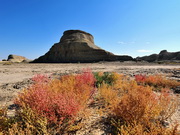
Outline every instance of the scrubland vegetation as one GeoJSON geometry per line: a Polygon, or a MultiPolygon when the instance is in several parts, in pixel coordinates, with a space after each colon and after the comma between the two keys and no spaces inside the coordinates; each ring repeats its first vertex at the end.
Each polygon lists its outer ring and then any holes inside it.
{"type": "Polygon", "coordinates": [[[7,114],[7,107],[0,107],[0,135],[15,135],[44,134],[48,135],[55,134],[74,134],[86,124],[81,122],[88,117],[88,108],[95,100],[100,103],[99,108],[101,115],[105,112],[108,117],[109,122],[111,129],[111,134],[128,135],[177,135],[178,133],[177,129],[178,123],[169,128],[164,125],[164,122],[174,114],[177,108],[178,104],[176,97],[173,93],[172,89],[176,88],[180,83],[176,81],[167,79],[163,76],[159,75],[153,75],[149,76],[143,75],[137,75],[133,78],[113,72],[114,73],[100,72],[93,73],[89,70],[85,70],[79,74],[73,74],[64,76],[60,76],[60,78],[56,79],[43,75],[37,75],[32,78],[34,83],[28,88],[23,90],[13,102],[18,106],[14,117],[9,117],[7,114]]]}

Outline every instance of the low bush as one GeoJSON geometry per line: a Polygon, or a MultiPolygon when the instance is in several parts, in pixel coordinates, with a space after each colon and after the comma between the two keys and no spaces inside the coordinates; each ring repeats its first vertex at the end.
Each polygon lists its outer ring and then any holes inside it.
{"type": "Polygon", "coordinates": [[[45,122],[45,120],[37,119],[37,118],[44,118],[47,120],[47,124],[43,124],[44,129],[52,128],[61,134],[68,130],[69,127],[72,126],[77,117],[82,110],[85,109],[87,104],[91,98],[95,91],[94,84],[95,80],[93,74],[89,71],[84,71],[83,73],[76,75],[71,75],[63,76],[59,79],[50,79],[46,76],[40,75],[35,76],[35,77],[31,79],[35,82],[32,86],[20,93],[15,101],[21,108],[20,115],[23,115],[24,123],[36,127],[36,133],[40,132],[44,133],[46,130],[41,131],[43,129],[41,124],[45,122]],[[32,115],[30,116],[24,114],[29,114],[29,109],[32,115]],[[31,120],[29,122],[30,118],[31,116],[31,120]]]}
{"type": "Polygon", "coordinates": [[[176,86],[180,86],[180,82],[178,82],[175,80],[166,79],[166,77],[161,75],[148,75],[150,76],[143,75],[139,74],[141,75],[135,75],[135,78],[136,82],[137,82],[142,85],[146,85],[153,86],[154,88],[154,90],[161,90],[161,88],[173,88],[171,89],[178,87],[176,86]]]}
{"type": "Polygon", "coordinates": [[[116,134],[128,135],[133,134],[150,134],[148,135],[155,134],[168,134],[171,132],[175,132],[177,127],[171,130],[169,130],[163,127],[162,122],[170,118],[177,108],[177,102],[176,97],[172,95],[169,89],[162,89],[160,94],[155,93],[151,87],[147,85],[138,85],[139,82],[143,83],[146,76],[137,76],[139,77],[138,84],[136,81],[129,79],[126,77],[119,77],[115,83],[111,86],[104,84],[103,83],[99,89],[100,97],[104,100],[106,107],[104,108],[109,108],[110,116],[112,119],[112,124],[115,128],[116,130],[116,134]]]}
{"type": "Polygon", "coordinates": [[[100,87],[103,83],[105,83],[109,85],[112,85],[118,78],[116,75],[118,74],[114,72],[113,73],[107,72],[95,72],[94,74],[96,81],[95,83],[96,87],[100,87]]]}
{"type": "Polygon", "coordinates": [[[0,132],[4,132],[2,131],[5,130],[6,126],[8,129],[8,123],[9,125],[8,120],[6,117],[7,113],[7,108],[1,107],[0,108],[0,124],[1,122],[0,127],[0,132]]]}
{"type": "Polygon", "coordinates": [[[116,73],[99,72],[94,74],[94,76],[90,70],[84,70],[82,73],[74,75],[69,75],[61,76],[60,79],[53,79],[44,75],[37,75],[32,78],[34,84],[20,93],[14,102],[21,109],[17,109],[15,117],[7,117],[7,108],[0,107],[0,134],[9,134],[7,135],[15,134],[19,135],[30,134],[44,134],[48,135],[55,134],[68,134],[79,129],[84,125],[80,121],[86,118],[87,107],[91,102],[93,98],[95,98],[99,109],[99,112],[104,113],[109,116],[111,125],[113,129],[114,134],[127,135],[178,135],[177,126],[176,124],[173,128],[165,128],[162,123],[173,115],[177,108],[178,103],[176,98],[169,88],[173,88],[177,86],[178,82],[166,79],[162,76],[154,76],[136,75],[134,80],[127,76],[116,73]],[[153,91],[157,88],[161,90],[158,92],[153,91]],[[96,92],[96,98],[94,96],[96,92]]]}
{"type": "Polygon", "coordinates": [[[116,127],[115,133],[113,134],[124,135],[179,135],[179,131],[178,133],[177,128],[178,125],[176,125],[170,129],[171,128],[167,128],[163,127],[161,123],[157,123],[156,121],[156,124],[152,123],[149,123],[148,127],[146,127],[142,124],[138,123],[135,121],[131,123],[122,124],[120,121],[112,119],[114,120],[112,120],[112,124],[115,128],[116,127]]]}
{"type": "Polygon", "coordinates": [[[24,104],[25,105],[21,106],[21,109],[17,111],[17,114],[16,114],[14,123],[10,126],[12,127],[8,129],[7,134],[13,135],[14,134],[20,135],[33,134],[47,134],[47,135],[52,132],[50,127],[49,126],[48,122],[46,117],[43,117],[41,116],[29,107],[24,104]]]}

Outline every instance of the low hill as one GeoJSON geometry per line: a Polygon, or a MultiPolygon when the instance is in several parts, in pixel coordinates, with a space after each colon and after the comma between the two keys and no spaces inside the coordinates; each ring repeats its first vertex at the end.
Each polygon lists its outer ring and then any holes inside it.
{"type": "Polygon", "coordinates": [[[163,50],[158,54],[153,54],[148,56],[138,57],[135,59],[139,61],[140,60],[151,62],[159,61],[163,61],[170,60],[171,61],[176,60],[180,60],[180,51],[176,52],[168,52],[167,50],[163,50]]]}

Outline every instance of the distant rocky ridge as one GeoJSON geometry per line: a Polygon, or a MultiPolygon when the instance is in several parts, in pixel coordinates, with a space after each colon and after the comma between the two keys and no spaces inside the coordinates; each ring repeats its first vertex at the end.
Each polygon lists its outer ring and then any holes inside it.
{"type": "Polygon", "coordinates": [[[19,62],[17,63],[22,62],[28,62],[29,61],[26,57],[15,55],[10,54],[8,57],[7,61],[12,62],[19,62]]]}
{"type": "Polygon", "coordinates": [[[160,61],[164,61],[169,60],[169,61],[176,60],[180,60],[180,51],[176,52],[168,52],[167,50],[163,50],[158,54],[153,54],[148,56],[138,57],[137,56],[136,60],[142,60],[150,62],[160,61]]]}
{"type": "Polygon", "coordinates": [[[130,56],[125,56],[127,55],[121,56],[115,55],[112,53],[104,50],[94,44],[94,39],[92,35],[86,32],[79,30],[69,30],[64,32],[62,37],[61,38],[59,43],[55,43],[48,52],[44,55],[33,61],[35,63],[70,63],[85,62],[89,62],[108,61],[125,61],[132,60],[134,59],[130,56]]]}

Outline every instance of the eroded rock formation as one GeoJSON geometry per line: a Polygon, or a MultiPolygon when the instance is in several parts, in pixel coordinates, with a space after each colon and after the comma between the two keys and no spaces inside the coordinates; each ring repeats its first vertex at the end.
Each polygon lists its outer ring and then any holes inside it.
{"type": "Polygon", "coordinates": [[[180,51],[176,52],[168,52],[167,50],[163,50],[158,54],[154,54],[147,56],[139,57],[135,58],[138,60],[142,60],[150,62],[159,61],[174,60],[180,60],[180,51]]]}
{"type": "Polygon", "coordinates": [[[64,32],[62,37],[61,38],[59,43],[55,43],[48,52],[44,55],[33,61],[33,62],[40,63],[54,63],[79,62],[89,62],[108,61],[114,61],[118,60],[120,61],[133,60],[133,58],[129,56],[118,56],[111,53],[102,49],[94,44],[94,39],[92,35],[86,32],[79,30],[69,30],[64,32]]]}
{"type": "Polygon", "coordinates": [[[10,54],[8,57],[7,61],[14,62],[22,62],[28,59],[22,56],[14,55],[10,54]]]}

